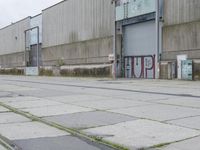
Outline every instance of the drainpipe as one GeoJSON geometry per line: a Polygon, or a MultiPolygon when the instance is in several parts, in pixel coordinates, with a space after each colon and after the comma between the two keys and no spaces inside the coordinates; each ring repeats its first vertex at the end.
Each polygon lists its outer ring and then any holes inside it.
{"type": "Polygon", "coordinates": [[[156,0],[156,5],[155,3],[156,7],[156,14],[155,18],[156,22],[156,54],[157,52],[156,57],[156,77],[158,80],[159,76],[160,68],[159,70],[160,56],[160,13],[159,4],[160,6],[159,0],[156,0]]]}
{"type": "Polygon", "coordinates": [[[27,46],[26,41],[27,43],[27,37],[26,32],[24,32],[25,36],[25,45],[24,58],[24,65],[25,69],[27,66],[26,53],[27,46]]]}
{"type": "Polygon", "coordinates": [[[37,64],[38,70],[40,66],[39,61],[39,40],[40,42],[39,36],[40,38],[39,34],[40,30],[39,32],[39,27],[36,27],[37,31],[37,64]]]}
{"type": "Polygon", "coordinates": [[[116,22],[115,24],[116,16],[116,0],[113,0],[112,3],[114,6],[113,5],[114,9],[113,22],[114,23],[113,32],[113,50],[114,60],[112,64],[112,73],[113,79],[116,79],[116,22]]]}

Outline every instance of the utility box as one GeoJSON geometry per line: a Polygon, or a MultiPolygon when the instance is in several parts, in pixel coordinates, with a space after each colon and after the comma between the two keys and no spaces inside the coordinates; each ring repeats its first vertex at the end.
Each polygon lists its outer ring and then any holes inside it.
{"type": "Polygon", "coordinates": [[[181,63],[182,77],[183,80],[193,80],[193,61],[191,60],[183,60],[181,63]]]}
{"type": "Polygon", "coordinates": [[[28,76],[38,76],[39,74],[39,68],[37,67],[26,67],[25,70],[25,75],[28,76]]]}
{"type": "Polygon", "coordinates": [[[182,78],[182,61],[183,61],[187,60],[188,56],[184,54],[180,55],[177,55],[177,76],[180,81],[182,78]]]}
{"type": "Polygon", "coordinates": [[[176,62],[167,61],[165,62],[161,62],[160,67],[160,79],[175,79],[176,77],[176,62]]]}

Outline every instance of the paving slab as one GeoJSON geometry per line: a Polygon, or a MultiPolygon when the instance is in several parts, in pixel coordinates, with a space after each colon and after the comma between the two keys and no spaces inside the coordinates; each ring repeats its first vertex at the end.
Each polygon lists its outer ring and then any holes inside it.
{"type": "MultiPolygon", "coordinates": [[[[159,94],[159,92],[155,92],[155,94],[148,93],[151,92],[150,88],[147,92],[145,91],[147,90],[143,91],[139,89],[138,90],[136,86],[129,86],[129,88],[126,87],[124,91],[123,88],[124,87],[119,87],[122,88],[122,91],[119,90],[115,90],[116,89],[116,85],[112,87],[111,86],[111,90],[103,89],[106,86],[104,85],[102,89],[94,88],[87,89],[83,89],[79,91],[78,91],[79,89],[77,88],[77,92],[85,94],[89,94],[88,95],[92,93],[94,95],[102,96],[106,96],[112,98],[118,98],[130,100],[141,101],[147,101],[162,100],[162,99],[164,100],[173,96],[169,95],[167,95],[159,94]],[[125,91],[127,90],[132,90],[134,91],[125,91]],[[135,91],[134,90],[134,88],[136,88],[135,91]],[[113,91],[112,88],[114,89],[113,91]]],[[[106,88],[108,88],[107,86],[106,88]]]]}
{"type": "Polygon", "coordinates": [[[143,101],[147,101],[148,103],[148,101],[152,102],[150,101],[166,100],[167,98],[171,98],[173,96],[169,96],[160,94],[153,94],[147,93],[143,92],[145,93],[135,92],[130,92],[122,91],[124,92],[118,91],[114,91],[116,92],[112,92],[112,96],[115,97],[126,99],[131,100],[143,101]]]}
{"type": "Polygon", "coordinates": [[[200,130],[200,116],[195,116],[197,117],[192,117],[180,119],[176,120],[170,121],[168,123],[181,126],[191,128],[200,130]]]}
{"type": "Polygon", "coordinates": [[[10,92],[0,91],[0,98],[2,98],[7,97],[12,95],[12,93],[10,92]]]}
{"type": "Polygon", "coordinates": [[[116,109],[110,110],[108,111],[113,112],[129,115],[140,118],[144,118],[149,119],[161,121],[169,121],[173,119],[178,119],[187,117],[200,115],[200,109],[196,109],[183,107],[167,105],[157,104],[153,104],[155,105],[149,105],[136,107],[121,109],[116,109]]]}
{"type": "Polygon", "coordinates": [[[44,99],[39,100],[27,101],[23,101],[7,102],[3,102],[5,103],[10,106],[11,106],[15,108],[21,109],[28,108],[34,108],[46,106],[52,106],[59,105],[63,105],[63,103],[57,102],[52,101],[44,99]]]}
{"type": "Polygon", "coordinates": [[[198,98],[187,98],[179,97],[175,97],[173,98],[172,98],[165,100],[156,101],[156,103],[168,104],[173,105],[188,107],[190,107],[199,108],[200,110],[200,99],[198,98]]]}
{"type": "Polygon", "coordinates": [[[65,103],[74,102],[90,101],[95,101],[104,100],[108,100],[108,97],[99,96],[93,95],[77,94],[76,95],[72,94],[70,95],[63,96],[51,97],[47,97],[47,99],[51,100],[65,103]]]}
{"type": "Polygon", "coordinates": [[[9,112],[9,110],[1,106],[0,107],[0,113],[7,112],[9,112]]]}
{"type": "Polygon", "coordinates": [[[195,137],[197,138],[194,138],[183,141],[168,145],[169,146],[163,147],[157,150],[200,150],[200,137],[195,137]]]}
{"type": "Polygon", "coordinates": [[[124,115],[107,112],[99,111],[96,111],[92,112],[87,112],[71,114],[49,117],[43,118],[45,119],[59,124],[67,127],[74,128],[82,129],[85,128],[89,128],[93,127],[109,125],[118,123],[132,120],[136,120],[138,118],[131,117],[124,115]]]}
{"type": "Polygon", "coordinates": [[[18,91],[14,92],[25,96],[39,97],[41,98],[50,97],[59,96],[70,95],[71,93],[66,91],[62,92],[64,91],[60,91],[57,89],[52,90],[50,89],[46,90],[42,89],[38,89],[33,91],[29,90],[31,91],[26,90],[28,91],[18,91]]]}
{"type": "Polygon", "coordinates": [[[0,124],[16,123],[23,122],[30,122],[31,120],[22,116],[12,112],[7,112],[9,113],[0,113],[0,124]]]}
{"type": "Polygon", "coordinates": [[[45,100],[37,97],[27,96],[16,96],[14,97],[5,97],[7,98],[3,97],[5,98],[0,98],[0,102],[6,102],[4,103],[15,102],[19,102],[29,101],[33,101],[37,100],[35,101],[41,100],[45,100]]]}
{"type": "Polygon", "coordinates": [[[84,132],[88,133],[90,135],[96,135],[101,137],[105,140],[127,146],[131,149],[136,149],[145,148],[164,143],[167,143],[181,140],[199,135],[200,135],[200,131],[190,129],[176,126],[162,123],[154,121],[146,120],[140,119],[142,120],[138,120],[121,123],[114,125],[107,126],[84,130],[84,132]]]}
{"type": "Polygon", "coordinates": [[[95,101],[91,101],[75,102],[71,102],[71,104],[77,105],[79,106],[88,107],[100,110],[105,110],[121,108],[133,107],[147,105],[151,105],[151,103],[136,101],[131,100],[115,99],[109,99],[107,100],[95,101]]]}
{"type": "Polygon", "coordinates": [[[132,98],[133,100],[137,100],[151,102],[161,100],[168,100],[166,99],[172,98],[172,96],[168,96],[160,94],[152,94],[142,93],[142,94],[137,92],[136,93],[132,93],[132,98]]]}
{"type": "Polygon", "coordinates": [[[7,149],[0,145],[0,150],[7,150],[7,149]]]}
{"type": "Polygon", "coordinates": [[[12,85],[4,84],[0,86],[0,91],[8,91],[6,92],[10,91],[8,92],[22,91],[32,90],[36,90],[36,88],[22,86],[12,85]]]}
{"type": "Polygon", "coordinates": [[[38,122],[27,122],[23,123],[19,123],[5,124],[0,124],[0,131],[1,135],[9,139],[10,140],[30,139],[34,138],[47,137],[54,137],[66,135],[70,135],[68,133],[57,129],[46,125],[38,122]]]}
{"type": "Polygon", "coordinates": [[[30,113],[39,117],[55,116],[58,115],[69,114],[81,112],[94,111],[94,109],[81,107],[68,104],[62,104],[64,105],[48,106],[36,108],[33,108],[23,109],[23,111],[30,113]]]}
{"type": "Polygon", "coordinates": [[[84,141],[75,137],[69,136],[60,136],[60,137],[42,138],[33,139],[25,140],[17,140],[13,142],[18,146],[24,148],[21,150],[113,150],[110,148],[108,148],[104,146],[96,144],[86,141],[84,141]]]}

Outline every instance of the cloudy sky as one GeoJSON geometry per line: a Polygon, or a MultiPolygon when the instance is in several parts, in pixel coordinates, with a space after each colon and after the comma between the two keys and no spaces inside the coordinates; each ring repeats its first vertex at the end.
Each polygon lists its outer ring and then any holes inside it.
{"type": "Polygon", "coordinates": [[[42,12],[40,11],[48,7],[61,1],[63,0],[0,0],[0,28],[1,28],[10,24],[13,22],[15,22],[28,16],[33,16],[38,14],[42,12]]]}

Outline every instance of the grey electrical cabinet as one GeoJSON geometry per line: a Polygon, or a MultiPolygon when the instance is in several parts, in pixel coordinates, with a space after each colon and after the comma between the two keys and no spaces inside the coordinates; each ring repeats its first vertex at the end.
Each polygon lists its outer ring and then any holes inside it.
{"type": "Polygon", "coordinates": [[[182,79],[185,80],[193,80],[193,61],[191,60],[184,60],[181,62],[182,74],[182,79]]]}

